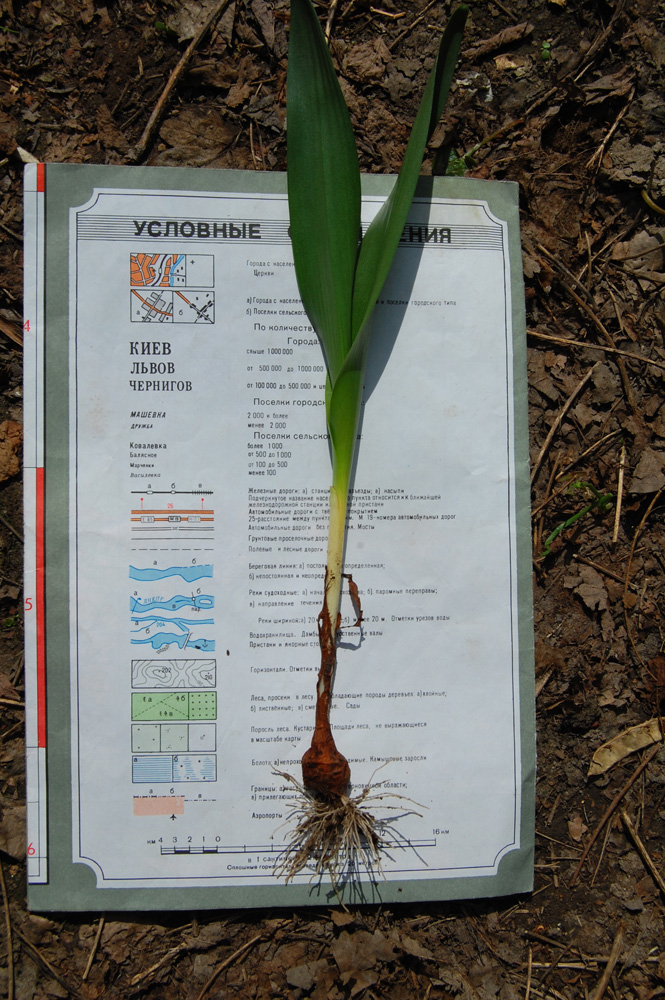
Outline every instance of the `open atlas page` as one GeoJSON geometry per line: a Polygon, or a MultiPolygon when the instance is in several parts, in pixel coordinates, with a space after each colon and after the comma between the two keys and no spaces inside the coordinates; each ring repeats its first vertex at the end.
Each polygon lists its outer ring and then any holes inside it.
{"type": "MultiPolygon", "coordinates": [[[[331,718],[335,740],[352,767],[351,797],[362,797],[376,824],[380,864],[359,849],[335,880],[316,872],[316,857],[289,879],[293,831],[302,807],[300,761],[313,732],[331,469],[325,417],[325,371],[321,348],[300,302],[292,258],[285,174],[56,164],[25,168],[25,338],[26,626],[29,906],[38,911],[186,909],[455,899],[525,892],[532,887],[535,750],[524,308],[516,185],[470,179],[423,179],[375,313],[348,524],[341,630],[331,718]],[[362,610],[360,626],[352,598],[356,587],[362,610]]],[[[377,213],[395,178],[364,177],[363,226],[377,213]]]]}

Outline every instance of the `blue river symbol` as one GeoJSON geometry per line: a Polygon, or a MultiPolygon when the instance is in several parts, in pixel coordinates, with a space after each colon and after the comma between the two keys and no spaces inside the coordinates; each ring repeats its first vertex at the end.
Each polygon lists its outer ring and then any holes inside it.
{"type": "Polygon", "coordinates": [[[188,582],[191,582],[206,577],[213,577],[213,567],[210,563],[206,565],[196,565],[184,567],[171,567],[166,569],[150,568],[137,568],[130,565],[129,574],[131,579],[143,581],[152,581],[161,580],[173,576],[179,576],[188,582]]]}
{"type": "Polygon", "coordinates": [[[163,632],[159,632],[142,639],[132,638],[131,644],[151,644],[155,650],[175,644],[181,649],[189,648],[207,651],[215,651],[215,641],[206,639],[194,638],[190,638],[186,635],[176,635],[172,633],[163,632]]]}
{"type": "Polygon", "coordinates": [[[130,612],[149,611],[159,608],[175,611],[183,607],[190,607],[197,610],[210,609],[214,607],[214,597],[211,595],[195,595],[189,596],[181,595],[177,595],[172,598],[163,600],[155,600],[143,602],[134,597],[130,597],[130,612]]]}

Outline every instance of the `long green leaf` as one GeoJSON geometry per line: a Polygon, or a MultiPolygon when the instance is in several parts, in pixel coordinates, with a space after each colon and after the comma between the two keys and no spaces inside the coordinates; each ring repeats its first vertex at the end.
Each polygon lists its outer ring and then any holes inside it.
{"type": "Polygon", "coordinates": [[[356,149],[349,115],[316,14],[309,0],[292,0],[287,83],[287,176],[291,232],[297,280],[303,304],[321,342],[331,379],[334,384],[351,344],[352,295],[360,231],[360,177],[356,149]]]}
{"type": "Polygon", "coordinates": [[[321,342],[327,365],[326,414],[331,439],[334,482],[348,482],[355,448],[370,330],[370,317],[390,269],[413,199],[426,144],[436,126],[447,97],[459,51],[468,10],[462,6],[453,13],[444,35],[414,124],[399,177],[358,249],[361,199],[359,170],[350,118],[314,8],[309,0],[292,0],[287,87],[287,147],[289,207],[296,274],[304,306],[321,342]]]}
{"type": "Polygon", "coordinates": [[[362,242],[357,266],[353,300],[352,335],[354,339],[363,329],[375,305],[391,266],[413,199],[426,145],[438,123],[449,91],[461,45],[468,9],[462,5],[454,11],[443,34],[436,59],[413,126],[400,173],[390,195],[371,224],[362,242]]]}
{"type": "Polygon", "coordinates": [[[453,14],[445,30],[411,134],[400,173],[388,198],[371,224],[362,242],[357,263],[353,298],[352,343],[342,367],[327,396],[327,417],[332,446],[334,469],[351,467],[361,404],[363,378],[355,377],[357,373],[364,374],[371,329],[370,317],[389,271],[412,203],[426,145],[436,127],[448,94],[460,48],[468,9],[460,6],[453,14]],[[358,397],[352,400],[351,385],[357,389],[358,397]]]}

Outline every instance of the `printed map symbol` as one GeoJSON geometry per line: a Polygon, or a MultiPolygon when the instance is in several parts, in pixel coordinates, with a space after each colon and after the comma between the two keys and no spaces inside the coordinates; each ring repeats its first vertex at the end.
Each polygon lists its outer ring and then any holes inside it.
{"type": "Polygon", "coordinates": [[[198,324],[214,324],[215,293],[211,290],[214,286],[214,255],[192,255],[173,253],[137,253],[130,254],[130,318],[132,322],[144,322],[198,324]]]}
{"type": "Polygon", "coordinates": [[[130,283],[132,287],[153,287],[170,288],[181,287],[212,288],[214,284],[214,255],[186,255],[175,253],[132,253],[130,257],[130,283]]]}
{"type": "Polygon", "coordinates": [[[155,692],[147,694],[132,693],[131,699],[132,707],[132,721],[167,721],[214,720],[217,716],[217,698],[215,692],[186,692],[182,693],[170,692],[160,693],[155,692]]]}
{"type": "Polygon", "coordinates": [[[130,566],[129,575],[131,579],[142,581],[155,581],[164,579],[171,576],[180,576],[189,583],[202,578],[213,576],[213,567],[209,564],[199,564],[182,567],[171,567],[162,569],[157,567],[141,568],[130,566]]]}
{"type": "Polygon", "coordinates": [[[170,688],[189,687],[197,687],[201,688],[214,687],[216,676],[216,659],[138,659],[132,660],[132,688],[155,688],[166,687],[170,688]]]}
{"type": "Polygon", "coordinates": [[[214,291],[163,291],[159,290],[139,291],[133,287],[131,291],[130,318],[132,322],[182,323],[187,324],[214,324],[214,291]]]}

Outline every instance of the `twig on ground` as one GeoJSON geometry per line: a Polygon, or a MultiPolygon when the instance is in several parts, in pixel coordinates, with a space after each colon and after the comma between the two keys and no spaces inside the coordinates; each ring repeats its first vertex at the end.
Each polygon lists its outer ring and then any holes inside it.
{"type": "Polygon", "coordinates": [[[624,583],[624,577],[598,562],[587,558],[577,553],[573,553],[573,558],[575,561],[580,562],[595,569],[600,573],[611,578],[620,583],[624,583]]]}
{"type": "Polygon", "coordinates": [[[222,961],[196,998],[196,1000],[201,1000],[212,986],[221,973],[264,937],[263,933],[259,933],[240,947],[223,961],[222,961]]]}
{"type": "Polygon", "coordinates": [[[340,0],[332,0],[330,5],[324,33],[326,41],[329,43],[334,17],[340,0]]]}
{"type": "Polygon", "coordinates": [[[623,594],[624,616],[624,620],[628,637],[632,648],[638,662],[644,668],[645,664],[643,659],[637,648],[630,623],[628,603],[626,599],[630,582],[630,576],[635,549],[643,528],[653,508],[663,493],[662,487],[654,496],[651,501],[636,530],[632,541],[624,578],[624,590],[623,594]]]}
{"type": "Polygon", "coordinates": [[[633,842],[645,866],[657,885],[661,893],[665,896],[665,881],[656,867],[648,852],[635,827],[628,815],[625,809],[622,809],[620,815],[625,828],[629,836],[633,842]]]}
{"type": "Polygon", "coordinates": [[[581,348],[589,350],[596,350],[617,355],[649,365],[665,371],[665,363],[645,357],[641,355],[621,349],[600,344],[594,344],[575,340],[571,338],[557,337],[553,335],[544,334],[529,328],[527,336],[532,336],[538,339],[566,346],[581,348]]]}
{"type": "Polygon", "coordinates": [[[592,444],[582,452],[559,472],[557,473],[556,478],[558,480],[567,475],[571,468],[581,461],[587,458],[595,451],[615,437],[623,433],[623,429],[619,428],[606,434],[592,444]]]}
{"type": "Polygon", "coordinates": [[[489,38],[483,39],[464,50],[463,55],[465,59],[472,61],[492,55],[499,50],[529,37],[534,32],[534,25],[527,22],[523,22],[506,27],[489,38]]]}
{"type": "Polygon", "coordinates": [[[17,731],[24,729],[25,723],[23,719],[21,719],[14,725],[4,732],[0,738],[2,742],[6,743],[17,731]]]}
{"type": "Polygon", "coordinates": [[[173,90],[182,76],[194,53],[200,45],[207,32],[211,29],[232,0],[222,0],[214,8],[205,22],[194,37],[173,70],[161,95],[155,106],[142,135],[137,143],[129,152],[127,157],[130,162],[137,163],[141,160],[153,139],[154,133],[173,90]]]}
{"type": "Polygon", "coordinates": [[[500,961],[503,965],[514,966],[519,964],[516,960],[510,959],[494,946],[490,937],[483,929],[480,923],[469,911],[465,905],[462,905],[462,912],[472,928],[474,932],[482,941],[491,954],[500,961]]]}
{"type": "Polygon", "coordinates": [[[6,526],[15,536],[22,544],[24,541],[23,535],[16,529],[13,526],[1,513],[0,516],[0,522],[6,526]]]}
{"type": "Polygon", "coordinates": [[[533,940],[555,947],[565,950],[567,950],[569,946],[564,942],[558,940],[550,936],[541,933],[537,931],[525,930],[522,935],[525,938],[529,940],[533,940]]]}
{"type": "Polygon", "coordinates": [[[144,980],[148,978],[173,959],[188,950],[187,945],[179,945],[172,948],[167,952],[156,962],[148,968],[139,973],[135,974],[131,979],[129,984],[132,989],[144,980]]]}
{"type": "Polygon", "coordinates": [[[495,5],[511,20],[515,23],[519,20],[518,16],[497,0],[495,0],[495,5]]]}
{"type": "Polygon", "coordinates": [[[585,861],[594,843],[608,821],[611,817],[621,801],[630,789],[639,776],[643,772],[660,748],[660,744],[656,744],[646,755],[628,780],[614,798],[601,818],[583,851],[577,866],[569,883],[569,889],[575,885],[585,861]]]}
{"type": "Polygon", "coordinates": [[[581,847],[575,844],[571,844],[570,842],[563,841],[545,834],[536,829],[536,835],[549,842],[565,848],[570,851],[582,851],[581,847]]]}
{"type": "Polygon", "coordinates": [[[587,248],[587,274],[586,283],[583,287],[584,287],[587,295],[590,296],[592,284],[592,278],[593,256],[591,242],[588,230],[585,230],[585,237],[587,248]]]}
{"type": "Polygon", "coordinates": [[[607,964],[593,993],[590,1000],[602,1000],[617,962],[620,956],[623,945],[624,931],[623,924],[620,924],[615,936],[609,958],[607,964]]]}
{"type": "Polygon", "coordinates": [[[606,342],[607,346],[611,348],[613,353],[617,353],[617,365],[619,369],[623,390],[631,409],[635,412],[636,404],[623,359],[618,353],[613,338],[594,310],[585,299],[576,292],[567,282],[560,278],[561,285],[568,294],[591,320],[606,342]]]}
{"type": "Polygon", "coordinates": [[[570,483],[568,482],[551,492],[547,491],[544,499],[537,506],[532,509],[532,518],[534,518],[546,508],[552,500],[564,493],[568,490],[570,483]]]}
{"type": "Polygon", "coordinates": [[[60,974],[43,955],[40,951],[18,928],[14,928],[14,932],[26,947],[28,955],[40,966],[73,997],[77,1000],[84,1000],[83,996],[63,978],[60,974]]]}
{"type": "Polygon", "coordinates": [[[419,16],[414,19],[388,46],[388,50],[392,52],[402,39],[412,31],[414,27],[422,21],[429,10],[437,4],[439,0],[430,0],[430,1],[419,16]]]}
{"type": "Polygon", "coordinates": [[[374,7],[370,7],[370,12],[376,15],[384,17],[390,20],[397,20],[401,19],[406,16],[405,12],[392,12],[381,9],[374,7]]]}
{"type": "Polygon", "coordinates": [[[96,934],[90,952],[86,966],[82,976],[82,982],[86,981],[91,970],[101,937],[105,922],[105,917],[101,916],[99,920],[96,934]]]}
{"type": "Polygon", "coordinates": [[[610,826],[608,824],[606,827],[602,845],[599,853],[598,860],[591,879],[591,886],[594,886],[604,857],[611,830],[610,826]]]}
{"type": "Polygon", "coordinates": [[[583,52],[579,58],[583,60],[582,64],[578,71],[572,70],[564,78],[568,77],[573,72],[578,72],[574,78],[574,82],[578,82],[591,66],[595,58],[606,46],[623,11],[625,4],[625,0],[618,0],[614,8],[611,18],[606,27],[598,33],[587,50],[583,52]]]}
{"type": "Polygon", "coordinates": [[[558,793],[545,821],[545,825],[548,827],[551,826],[552,822],[562,798],[561,793],[558,793]]]}
{"type": "Polygon", "coordinates": [[[537,244],[538,251],[548,258],[548,259],[561,273],[565,274],[574,285],[586,296],[590,298],[590,290],[565,266],[561,260],[552,253],[542,244],[537,244]]]}
{"type": "Polygon", "coordinates": [[[622,443],[619,464],[617,487],[617,496],[615,508],[615,515],[612,538],[612,544],[615,545],[617,543],[620,524],[623,496],[626,449],[622,443]]]}
{"type": "Polygon", "coordinates": [[[531,486],[534,483],[543,460],[558,429],[574,400],[586,385],[591,378],[598,364],[597,362],[593,367],[588,370],[586,374],[574,389],[559,412],[552,425],[533,467],[531,477],[531,486]]]}
{"type": "Polygon", "coordinates": [[[533,956],[531,947],[529,947],[528,952],[527,980],[526,984],[525,993],[525,1000],[529,1000],[530,995],[531,991],[532,969],[533,956]]]}
{"type": "Polygon", "coordinates": [[[633,85],[626,103],[617,116],[613,124],[608,131],[597,149],[588,161],[586,165],[586,169],[593,169],[593,177],[594,179],[606,150],[621,121],[631,106],[635,93],[635,86],[633,85]]]}
{"type": "Polygon", "coordinates": [[[541,677],[537,680],[535,691],[535,695],[536,701],[540,694],[546,685],[553,675],[554,671],[552,668],[541,677]]]}
{"type": "Polygon", "coordinates": [[[7,958],[8,991],[7,1000],[14,1000],[14,967],[13,944],[11,919],[9,905],[9,901],[1,858],[0,859],[0,884],[2,892],[5,918],[7,958]]]}
{"type": "Polygon", "coordinates": [[[110,110],[111,119],[115,119],[115,116],[128,92],[132,83],[131,77],[126,83],[118,98],[113,106],[110,110]]]}
{"type": "Polygon", "coordinates": [[[249,136],[250,150],[255,171],[256,170],[260,169],[254,146],[253,127],[253,122],[250,122],[249,132],[249,136]]]}
{"type": "MultiPolygon", "coordinates": [[[[532,521],[535,526],[533,542],[533,552],[540,552],[542,548],[542,541],[544,522],[544,517],[540,517],[536,523],[534,515],[532,512],[532,521]]],[[[553,496],[552,490],[558,470],[559,462],[559,456],[555,454],[552,464],[549,479],[545,491],[545,496],[549,497],[553,496]]]]}
{"type": "MultiPolygon", "coordinates": [[[[557,957],[550,963],[544,966],[544,972],[537,982],[537,987],[540,988],[545,984],[547,980],[557,967],[569,967],[573,965],[580,967],[578,963],[565,963],[561,960],[572,950],[572,943],[562,949],[557,957]]],[[[531,969],[543,967],[543,964],[531,962],[531,969]]],[[[531,948],[528,953],[531,955],[531,948]]],[[[581,967],[586,968],[583,964],[581,967]]]]}

